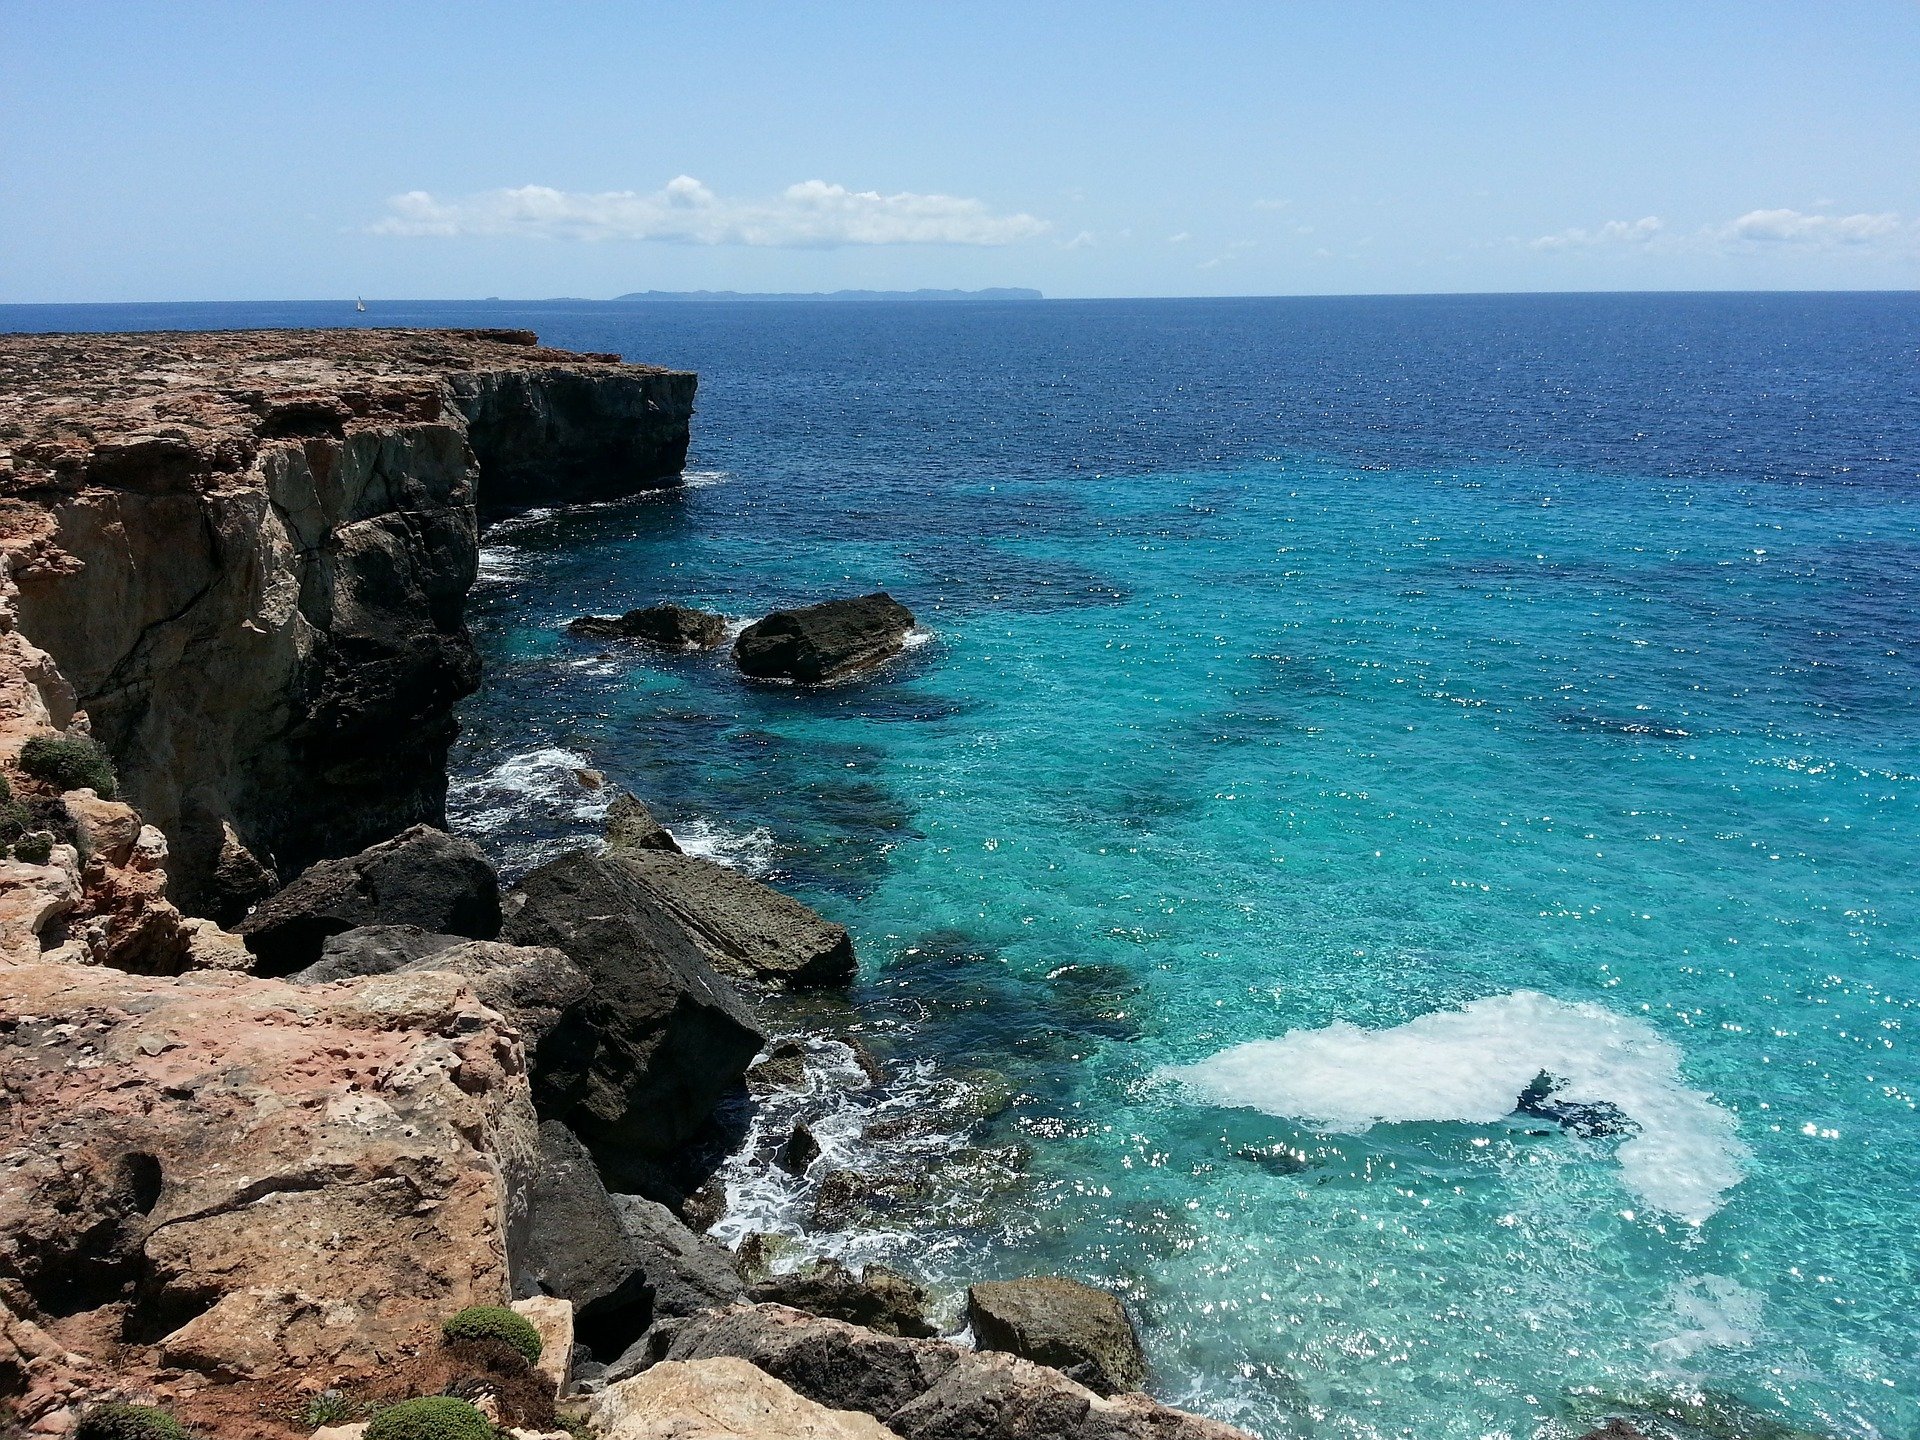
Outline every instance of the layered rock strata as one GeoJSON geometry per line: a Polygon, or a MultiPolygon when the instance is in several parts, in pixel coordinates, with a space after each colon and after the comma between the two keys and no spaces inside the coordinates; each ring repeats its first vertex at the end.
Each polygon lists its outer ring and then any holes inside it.
{"type": "Polygon", "coordinates": [[[454,704],[477,684],[478,664],[461,617],[477,558],[477,510],[608,498],[674,482],[684,461],[695,376],[540,347],[529,331],[284,331],[100,336],[0,335],[0,540],[27,644],[9,657],[39,698],[0,696],[0,705],[38,705],[56,730],[83,712],[120,767],[126,799],[171,842],[174,903],[225,922],[315,860],[348,853],[416,823],[442,824],[454,704]]]}

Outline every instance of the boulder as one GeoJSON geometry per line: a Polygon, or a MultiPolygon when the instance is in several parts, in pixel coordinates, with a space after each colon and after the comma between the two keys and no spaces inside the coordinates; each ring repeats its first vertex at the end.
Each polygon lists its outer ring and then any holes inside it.
{"type": "Polygon", "coordinates": [[[900,651],[915,622],[912,612],[883,591],[863,597],[837,600],[794,610],[776,611],[747,627],[735,642],[733,654],[738,668],[747,676],[821,684],[871,670],[900,651]]]}
{"type": "Polygon", "coordinates": [[[679,852],[680,847],[666,827],[660,824],[645,804],[631,794],[622,792],[611,802],[604,824],[604,833],[609,851],[615,853],[637,850],[659,850],[679,852]]]}
{"type": "Polygon", "coordinates": [[[978,1349],[1007,1352],[1060,1370],[1099,1394],[1141,1390],[1146,1380],[1146,1362],[1136,1333],[1120,1299],[1110,1292],[1061,1277],[1037,1277],[973,1285],[968,1292],[968,1318],[978,1349]]]}
{"type": "Polygon", "coordinates": [[[712,1240],[695,1233],[665,1206],[635,1195],[614,1195],[611,1202],[628,1246],[654,1288],[654,1316],[681,1317],[737,1302],[746,1290],[729,1252],[712,1240]]]}
{"type": "Polygon", "coordinates": [[[664,603],[627,611],[621,616],[581,616],[570,623],[569,630],[574,634],[605,638],[636,639],[664,649],[684,651],[713,648],[726,639],[727,622],[724,615],[671,603],[664,603]]]}
{"type": "Polygon", "coordinates": [[[507,1240],[525,1209],[535,1131],[519,1042],[459,977],[439,972],[376,977],[322,989],[211,971],[161,979],[93,967],[31,965],[6,969],[0,989],[0,1078],[12,1119],[0,1149],[0,1286],[18,1314],[137,1388],[160,1366],[231,1380],[298,1372],[374,1374],[397,1352],[435,1342],[442,1318],[467,1304],[500,1304],[508,1295],[507,1240]]]}
{"type": "Polygon", "coordinates": [[[750,1287],[749,1296],[756,1302],[779,1304],[818,1316],[843,1320],[887,1335],[928,1339],[938,1333],[926,1316],[927,1293],[918,1284],[883,1266],[869,1264],[857,1277],[838,1261],[822,1257],[795,1271],[766,1277],[750,1287]]]}
{"type": "Polygon", "coordinates": [[[970,1353],[944,1341],[889,1337],[842,1321],[811,1316],[783,1306],[763,1304],[661,1322],[647,1341],[655,1361],[694,1362],[728,1355],[747,1360],[810,1400],[833,1409],[857,1410],[874,1417],[905,1440],[1249,1440],[1242,1431],[1159,1404],[1139,1393],[1103,1398],[1055,1370],[1003,1353],[970,1353]]]}
{"type": "Polygon", "coordinates": [[[515,1289],[524,1296],[537,1293],[571,1300],[577,1337],[600,1359],[618,1355],[644,1331],[652,1318],[654,1292],[588,1151],[563,1125],[550,1119],[539,1126],[539,1166],[531,1191],[531,1219],[526,1240],[515,1256],[515,1289]]]}
{"type": "Polygon", "coordinates": [[[358,926],[408,924],[433,932],[482,939],[493,939],[500,927],[499,891],[494,871],[476,844],[422,824],[349,857],[317,863],[259,905],[235,927],[255,956],[259,974],[285,975],[317,963],[327,938],[358,926]]]}
{"type": "Polygon", "coordinates": [[[749,1089],[758,1092],[800,1088],[806,1081],[806,1046],[798,1040],[789,1038],[777,1042],[751,1066],[746,1076],[749,1089]]]}
{"type": "Polygon", "coordinates": [[[416,925],[372,925],[353,928],[325,938],[319,960],[286,976],[292,983],[317,984],[369,975],[392,973],[414,962],[463,943],[463,937],[435,933],[416,925]]]}
{"type": "Polygon", "coordinates": [[[738,997],[713,970],[679,924],[620,859],[575,851],[533,871],[507,899],[502,939],[518,945],[550,947],[565,953],[591,983],[563,1046],[551,1039],[539,1048],[532,1076],[535,1102],[542,1116],[562,1121],[584,1142],[619,1189],[645,1189],[659,1162],[694,1135],[722,1096],[739,1085],[747,1066],[765,1041],[738,997]]]}
{"type": "Polygon", "coordinates": [[[804,1121],[796,1120],[787,1137],[778,1150],[776,1161],[782,1169],[795,1176],[802,1176],[821,1153],[821,1146],[810,1128],[804,1121]]]}
{"type": "Polygon", "coordinates": [[[570,1364],[574,1343],[574,1308],[571,1302],[559,1297],[539,1295],[513,1301],[510,1308],[531,1323],[540,1336],[543,1348],[534,1368],[552,1384],[556,1397],[564,1392],[570,1380],[570,1364]]]}
{"type": "Polygon", "coordinates": [[[601,1440],[899,1440],[893,1433],[866,1413],[830,1409],[812,1401],[743,1359],[723,1358],[661,1364],[641,1375],[608,1386],[594,1397],[586,1417],[601,1440]]]}
{"type": "Polygon", "coordinates": [[[843,985],[852,980],[857,964],[848,931],[799,902],[730,867],[703,858],[655,849],[619,851],[616,857],[659,906],[678,920],[715,970],[729,978],[777,988],[796,989],[843,985]]]}

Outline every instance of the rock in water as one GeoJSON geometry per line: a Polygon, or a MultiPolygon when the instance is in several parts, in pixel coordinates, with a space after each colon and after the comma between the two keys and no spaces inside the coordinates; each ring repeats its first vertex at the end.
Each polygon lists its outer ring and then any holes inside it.
{"type": "Polygon", "coordinates": [[[677,919],[714,969],[732,979],[789,989],[842,985],[853,979],[856,961],[848,931],[799,902],[734,869],[700,857],[649,849],[619,851],[615,859],[660,908],[677,919]]]}
{"type": "Polygon", "coordinates": [[[979,1349],[1008,1352],[1057,1369],[1102,1395],[1142,1389],[1146,1378],[1145,1360],[1134,1327],[1117,1295],[1061,1277],[1038,1277],[974,1285],[968,1293],[968,1317],[979,1349]]]}
{"type": "Polygon", "coordinates": [[[898,1440],[896,1434],[865,1413],[831,1410],[808,1399],[746,1361],[732,1358],[663,1363],[639,1376],[614,1383],[594,1397],[588,1414],[595,1433],[607,1440],[898,1440]]]}
{"type": "Polygon", "coordinates": [[[604,833],[609,851],[617,853],[635,850],[661,850],[679,853],[681,848],[667,829],[659,823],[645,804],[631,794],[623,792],[615,797],[608,810],[604,826],[604,833]]]}
{"type": "Polygon", "coordinates": [[[29,965],[9,968],[0,998],[0,1079],[15,1108],[0,1158],[0,1285],[25,1322],[58,1322],[68,1347],[116,1372],[116,1384],[145,1387],[150,1365],[177,1367],[227,1379],[306,1371],[368,1372],[408,1348],[430,1343],[446,1315],[468,1304],[501,1304],[508,1296],[506,1241],[524,1210],[535,1128],[517,1039],[456,975],[436,973],[378,976],[324,989],[212,972],[162,980],[93,967],[29,965]]]}
{"type": "Polygon", "coordinates": [[[284,975],[319,962],[326,939],[351,929],[371,925],[416,925],[425,931],[492,940],[501,928],[498,883],[491,865],[475,843],[422,824],[349,857],[319,862],[261,904],[235,928],[244,937],[262,975],[284,975]]]}
{"type": "Polygon", "coordinates": [[[693,650],[713,648],[725,640],[727,625],[725,617],[716,613],[669,603],[630,610],[619,616],[582,616],[571,622],[568,628],[572,633],[596,637],[634,639],[668,650],[693,650]]]}
{"type": "Polygon", "coordinates": [[[1543,1071],[1523,1091],[1516,1105],[1516,1112],[1554,1122],[1569,1132],[1588,1139],[1637,1134],[1640,1126],[1615,1105],[1604,1101],[1572,1101],[1554,1098],[1566,1081],[1543,1071]]]}
{"type": "Polygon", "coordinates": [[[883,591],[859,598],[830,601],[801,609],[774,612],[746,628],[734,644],[734,658],[741,672],[752,677],[785,679],[808,683],[824,683],[870,670],[900,651],[915,622],[912,612],[883,591]]]}
{"type": "Polygon", "coordinates": [[[713,970],[677,921],[619,858],[574,852],[537,869],[506,897],[502,938],[517,945],[553,947],[568,956],[591,981],[572,1045],[542,1045],[533,1065],[533,1096],[542,1116],[563,1121],[584,1141],[608,1176],[622,1188],[644,1188],[656,1162],[693,1136],[725,1093],[737,1086],[764,1041],[738,996],[713,970]]]}
{"type": "Polygon", "coordinates": [[[881,1334],[913,1338],[929,1338],[938,1333],[926,1318],[926,1293],[918,1284],[878,1264],[865,1267],[858,1278],[838,1261],[826,1257],[790,1273],[770,1276],[752,1286],[749,1294],[757,1302],[768,1302],[866,1327],[881,1334]]]}

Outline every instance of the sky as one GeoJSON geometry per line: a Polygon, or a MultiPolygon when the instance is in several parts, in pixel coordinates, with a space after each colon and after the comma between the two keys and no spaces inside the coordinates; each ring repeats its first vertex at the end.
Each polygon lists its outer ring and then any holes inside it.
{"type": "Polygon", "coordinates": [[[1570,290],[1920,288],[1920,4],[1912,0],[1679,0],[1258,3],[702,3],[146,3],[130,0],[0,0],[0,302],[338,298],[607,297],[630,291],[1030,286],[1060,297],[1570,290]]]}

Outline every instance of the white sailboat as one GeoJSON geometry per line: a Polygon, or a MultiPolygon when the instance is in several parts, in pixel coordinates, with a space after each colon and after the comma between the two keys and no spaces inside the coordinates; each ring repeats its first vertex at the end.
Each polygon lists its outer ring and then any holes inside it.
{"type": "Polygon", "coordinates": [[[356,296],[356,311],[364,313],[367,308],[364,303],[364,300],[356,296]]]}

